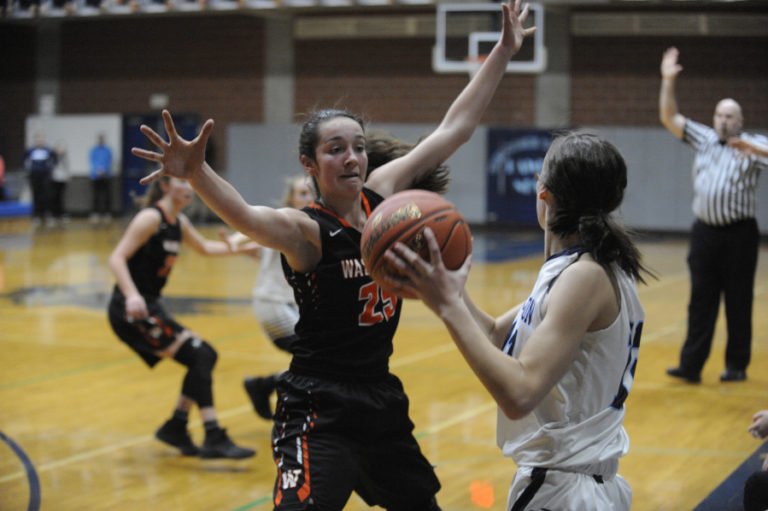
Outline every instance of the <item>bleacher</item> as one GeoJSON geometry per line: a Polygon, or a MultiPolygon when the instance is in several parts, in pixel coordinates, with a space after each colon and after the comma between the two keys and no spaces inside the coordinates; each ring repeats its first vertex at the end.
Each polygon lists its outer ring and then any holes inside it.
{"type": "Polygon", "coordinates": [[[83,17],[109,15],[159,14],[163,13],[248,10],[265,10],[282,8],[291,9],[319,7],[389,6],[426,5],[436,4],[436,0],[6,0],[4,17],[12,19],[83,17]]]}

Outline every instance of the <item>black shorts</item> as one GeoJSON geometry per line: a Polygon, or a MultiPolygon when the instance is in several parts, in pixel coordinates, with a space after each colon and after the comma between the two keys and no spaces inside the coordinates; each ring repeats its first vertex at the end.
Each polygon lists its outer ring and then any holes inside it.
{"type": "Polygon", "coordinates": [[[272,437],[274,458],[277,466],[277,476],[273,496],[276,510],[303,510],[312,503],[323,511],[342,510],[353,491],[359,494],[369,506],[377,505],[389,510],[426,510],[435,505],[434,497],[440,488],[434,469],[424,456],[412,433],[414,426],[408,416],[408,399],[398,378],[391,374],[377,383],[337,382],[299,375],[286,371],[277,381],[278,400],[272,437]]]}
{"type": "Polygon", "coordinates": [[[147,301],[149,316],[140,320],[129,320],[126,317],[124,297],[118,293],[113,293],[108,308],[108,317],[113,330],[120,340],[124,342],[142,358],[149,367],[154,367],[162,358],[155,353],[164,349],[174,342],[178,334],[184,330],[183,326],[176,322],[158,301],[147,301]]]}

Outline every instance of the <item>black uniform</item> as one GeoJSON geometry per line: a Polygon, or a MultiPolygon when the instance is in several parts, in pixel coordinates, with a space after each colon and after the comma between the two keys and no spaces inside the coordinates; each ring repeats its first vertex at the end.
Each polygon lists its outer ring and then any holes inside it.
{"type": "Polygon", "coordinates": [[[108,310],[108,315],[112,328],[119,338],[139,354],[151,368],[161,359],[154,352],[164,349],[174,341],[177,334],[185,329],[165,311],[159,300],[161,291],[165,284],[176,259],[181,241],[181,226],[178,220],[173,224],[169,223],[162,209],[156,205],[151,206],[160,212],[161,220],[157,230],[144,245],[139,248],[127,262],[131,276],[139,292],[146,301],[149,316],[141,320],[126,318],[125,305],[125,298],[119,287],[115,284],[108,310]]]}
{"type": "MultiPolygon", "coordinates": [[[[302,210],[319,224],[322,238],[322,259],[314,270],[306,273],[294,272],[282,257],[284,272],[294,291],[301,315],[295,329],[298,338],[291,346],[293,357],[289,370],[280,377],[277,385],[278,397],[273,434],[273,456],[278,468],[274,499],[275,509],[305,509],[312,503],[322,510],[341,510],[354,490],[369,504],[392,510],[437,509],[434,497],[440,486],[432,467],[422,454],[412,432],[414,426],[408,416],[408,399],[398,378],[389,372],[388,362],[402,304],[400,299],[382,291],[369,275],[362,262],[360,247],[361,232],[331,212],[314,203],[302,210]]],[[[368,215],[384,198],[365,188],[360,198],[368,215]]]]}

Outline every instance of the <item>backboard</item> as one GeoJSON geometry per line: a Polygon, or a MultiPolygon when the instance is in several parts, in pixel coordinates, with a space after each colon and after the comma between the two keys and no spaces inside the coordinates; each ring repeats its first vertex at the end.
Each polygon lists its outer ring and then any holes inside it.
{"type": "MultiPolygon", "coordinates": [[[[500,3],[466,3],[458,4],[444,3],[437,6],[436,19],[436,39],[432,57],[432,66],[434,71],[440,73],[473,73],[479,65],[480,61],[490,52],[500,35],[502,24],[502,9],[500,3]]],[[[537,29],[533,36],[525,41],[518,54],[514,56],[507,66],[507,73],[542,73],[546,68],[546,49],[544,45],[544,7],[536,3],[529,3],[530,10],[525,26],[529,27],[535,25],[537,29]]]]}

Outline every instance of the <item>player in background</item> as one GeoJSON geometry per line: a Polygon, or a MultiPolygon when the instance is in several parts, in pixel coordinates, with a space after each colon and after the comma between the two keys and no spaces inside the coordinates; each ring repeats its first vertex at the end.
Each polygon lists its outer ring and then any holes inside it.
{"type": "Polygon", "coordinates": [[[203,256],[220,256],[246,253],[257,248],[257,244],[244,244],[233,250],[226,242],[205,239],[181,211],[192,199],[194,191],[187,181],[164,176],[150,186],[143,207],[132,220],[109,258],[109,265],[117,280],[108,308],[109,321],[117,337],[133,349],[151,369],[163,358],[171,358],[188,368],[172,416],[155,433],[157,439],[178,449],[185,455],[198,455],[203,458],[245,458],[255,455],[254,450],[238,446],[231,441],[225,430],[219,426],[213,401],[212,374],[218,355],[214,348],[195,333],[180,325],[165,309],[159,300],[182,244],[187,244],[203,256]],[[205,428],[205,440],[201,446],[194,445],[187,428],[189,411],[196,403],[205,428]]]}
{"type": "MultiPolygon", "coordinates": [[[[299,318],[299,310],[295,300],[293,290],[284,277],[279,252],[268,247],[262,247],[253,255],[260,260],[256,283],[252,293],[253,298],[252,305],[253,311],[263,330],[276,347],[290,353],[292,343],[296,339],[295,326],[299,318]]],[[[244,387],[257,414],[266,419],[271,419],[273,415],[269,398],[275,391],[278,373],[267,376],[247,377],[244,381],[244,387]]],[[[313,202],[314,196],[306,176],[298,175],[288,179],[282,202],[283,207],[300,209],[313,202]]],[[[242,233],[236,232],[229,235],[224,234],[224,239],[235,247],[243,243],[253,242],[242,233]]]]}

